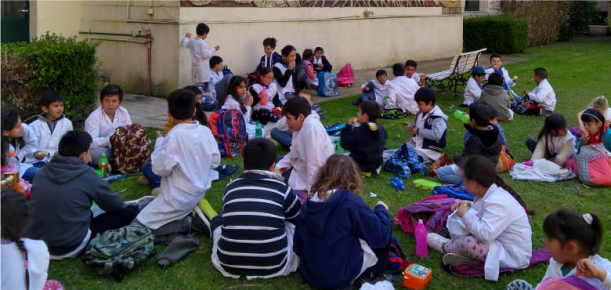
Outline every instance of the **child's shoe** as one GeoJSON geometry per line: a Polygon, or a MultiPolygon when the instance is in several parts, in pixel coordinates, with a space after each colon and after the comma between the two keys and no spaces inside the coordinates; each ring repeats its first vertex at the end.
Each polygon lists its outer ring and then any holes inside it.
{"type": "Polygon", "coordinates": [[[211,227],[210,226],[210,222],[199,207],[195,207],[194,212],[192,217],[191,230],[193,232],[199,233],[205,236],[210,238],[212,235],[211,227]]]}
{"type": "Polygon", "coordinates": [[[441,253],[445,253],[443,247],[446,243],[452,241],[438,234],[434,233],[428,233],[427,235],[426,242],[427,246],[441,253]]]}
{"type": "Polygon", "coordinates": [[[158,187],[151,190],[151,195],[155,197],[159,196],[160,192],[160,187],[158,187]]]}
{"type": "Polygon", "coordinates": [[[520,279],[516,279],[509,284],[507,285],[506,290],[533,290],[534,288],[532,285],[525,281],[520,279]]]}
{"type": "Polygon", "coordinates": [[[147,178],[143,175],[138,178],[138,184],[143,185],[150,185],[150,183],[147,178]]]}
{"type": "Polygon", "coordinates": [[[459,265],[466,264],[474,266],[481,264],[482,262],[477,260],[466,257],[452,253],[448,253],[443,256],[442,260],[443,264],[448,266],[453,265],[459,265]]]}
{"type": "Polygon", "coordinates": [[[214,217],[218,215],[218,214],[212,207],[208,201],[204,198],[202,198],[202,199],[198,205],[198,207],[203,213],[208,220],[209,221],[211,221],[214,217]]]}
{"type": "Polygon", "coordinates": [[[138,199],[133,201],[127,202],[127,204],[137,204],[138,206],[139,212],[151,202],[155,199],[155,198],[156,197],[148,195],[150,196],[144,196],[138,199]]]}

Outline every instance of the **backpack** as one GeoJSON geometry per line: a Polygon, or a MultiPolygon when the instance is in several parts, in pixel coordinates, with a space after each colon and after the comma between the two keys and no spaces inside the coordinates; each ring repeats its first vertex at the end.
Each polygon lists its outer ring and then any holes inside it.
{"type": "Polygon", "coordinates": [[[348,63],[338,72],[337,77],[337,83],[339,86],[343,86],[350,87],[353,83],[354,85],[354,72],[353,68],[350,63],[348,63]]]}
{"type": "Polygon", "coordinates": [[[332,125],[328,125],[324,126],[326,131],[327,132],[329,136],[340,136],[341,131],[345,128],[346,124],[347,123],[335,123],[332,125]]]}
{"type": "Polygon", "coordinates": [[[113,151],[114,161],[113,170],[124,174],[129,173],[134,173],[139,172],[144,164],[149,160],[150,150],[150,144],[151,144],[146,131],[140,124],[134,124],[117,128],[114,134],[110,137],[110,141],[113,151]]]}
{"type": "Polygon", "coordinates": [[[317,88],[317,92],[319,96],[328,97],[333,97],[339,95],[339,88],[337,84],[337,77],[335,73],[329,72],[319,72],[318,75],[319,84],[317,88]]]}
{"type": "Polygon", "coordinates": [[[510,108],[516,113],[526,115],[540,115],[540,109],[539,105],[535,102],[525,99],[522,103],[516,104],[510,108]]]}
{"type": "Polygon", "coordinates": [[[136,225],[132,224],[121,228],[110,230],[98,235],[91,240],[84,253],[83,262],[88,265],[92,265],[100,268],[99,275],[113,275],[117,282],[121,282],[126,274],[133,269],[135,265],[151,256],[155,255],[154,242],[154,236],[151,230],[141,225],[136,225]]]}
{"type": "Polygon", "coordinates": [[[594,186],[611,186],[611,162],[611,158],[606,154],[606,150],[603,144],[587,145],[583,145],[581,148],[579,153],[576,158],[576,165],[579,178],[585,185],[594,186]]]}
{"type": "Polygon", "coordinates": [[[415,225],[417,225],[419,219],[422,219],[424,223],[428,233],[436,233],[446,237],[450,237],[446,225],[446,221],[451,212],[451,207],[455,202],[455,198],[449,198],[445,195],[433,195],[409,205],[399,210],[395,216],[395,221],[397,221],[403,231],[409,233],[415,233],[415,225]]]}
{"type": "Polygon", "coordinates": [[[243,114],[239,110],[233,109],[228,110],[224,109],[219,109],[210,115],[209,122],[211,130],[217,142],[221,156],[224,157],[229,157],[242,156],[245,143],[248,141],[248,136],[246,130],[246,122],[243,114]]]}
{"type": "Polygon", "coordinates": [[[216,96],[216,92],[214,89],[206,88],[199,86],[201,87],[197,87],[200,89],[202,95],[201,102],[202,109],[209,112],[215,110],[218,104],[217,97],[221,97],[220,96],[216,96]]]}
{"type": "Polygon", "coordinates": [[[413,264],[413,262],[406,260],[406,256],[399,244],[397,238],[393,236],[391,237],[389,253],[389,260],[386,269],[389,272],[397,274],[404,270],[409,265],[413,264]]]}
{"type": "Polygon", "coordinates": [[[306,84],[308,79],[307,72],[307,66],[305,62],[306,61],[302,61],[298,64],[297,64],[295,69],[297,74],[297,81],[300,82],[306,82],[306,84]]]}
{"type": "Polygon", "coordinates": [[[457,184],[447,184],[440,186],[434,187],[432,191],[432,195],[445,195],[445,196],[457,199],[473,201],[475,195],[470,195],[467,191],[462,180],[457,184]]]}

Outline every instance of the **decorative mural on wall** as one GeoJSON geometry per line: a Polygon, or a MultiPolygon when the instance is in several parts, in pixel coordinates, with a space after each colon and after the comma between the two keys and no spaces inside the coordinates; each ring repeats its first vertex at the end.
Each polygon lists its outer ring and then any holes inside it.
{"type": "Polygon", "coordinates": [[[345,7],[461,7],[461,0],[181,0],[181,7],[254,7],[267,8],[288,7],[292,8],[309,7],[334,7],[338,8],[345,7]]]}

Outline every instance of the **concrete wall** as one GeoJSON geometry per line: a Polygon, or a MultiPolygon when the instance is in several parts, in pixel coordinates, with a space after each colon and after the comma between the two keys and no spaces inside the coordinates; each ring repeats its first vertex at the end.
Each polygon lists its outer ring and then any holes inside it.
{"type": "MultiPolygon", "coordinates": [[[[294,45],[300,54],[306,48],[323,47],[327,57],[334,66],[334,71],[338,71],[345,63],[350,62],[355,69],[381,67],[397,62],[404,62],[408,59],[425,60],[435,59],[454,55],[462,50],[462,15],[442,15],[442,8],[269,8],[204,8],[190,7],[180,9],[180,25],[175,43],[187,32],[194,34],[197,23],[203,21],[210,26],[211,31],[206,41],[210,46],[221,45],[221,50],[217,52],[234,73],[244,75],[254,70],[263,52],[262,39],[272,36],[278,39],[277,51],[287,44],[294,45]],[[374,15],[367,19],[362,16],[365,10],[373,11],[374,15]]],[[[190,57],[187,49],[181,48],[179,52],[179,86],[191,84],[190,70],[190,57]]]]}
{"type": "Polygon", "coordinates": [[[83,11],[83,1],[62,1],[39,0],[35,1],[30,1],[30,37],[37,37],[48,32],[69,37],[77,36],[79,31],[81,18],[83,11]]]}

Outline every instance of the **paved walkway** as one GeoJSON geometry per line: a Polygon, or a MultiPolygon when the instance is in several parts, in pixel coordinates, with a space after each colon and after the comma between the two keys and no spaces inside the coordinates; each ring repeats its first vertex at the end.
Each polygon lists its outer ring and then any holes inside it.
{"type": "MultiPolygon", "coordinates": [[[[129,112],[134,123],[138,123],[146,127],[162,128],[168,119],[167,114],[167,103],[164,98],[150,97],[140,95],[126,94],[122,104],[129,112]]],[[[360,85],[375,78],[375,73],[379,68],[373,69],[355,70],[355,84],[350,88],[340,87],[340,96],[334,97],[315,97],[315,101],[322,102],[348,97],[360,94],[360,85]]],[[[418,68],[418,72],[429,74],[445,70],[449,68],[452,58],[438,59],[440,60],[424,61],[420,62],[418,68]]],[[[503,64],[506,65],[527,60],[527,58],[512,56],[503,56],[503,64]]],[[[485,54],[480,57],[480,65],[486,67],[488,63],[489,55],[485,54]]],[[[392,79],[392,68],[386,67],[382,69],[385,69],[392,79]]]]}

